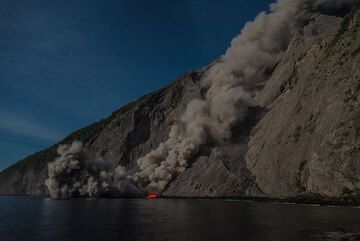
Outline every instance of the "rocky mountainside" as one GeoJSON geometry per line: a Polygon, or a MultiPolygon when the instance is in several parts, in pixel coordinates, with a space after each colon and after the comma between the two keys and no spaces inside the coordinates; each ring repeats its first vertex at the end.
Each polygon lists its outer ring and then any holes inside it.
{"type": "MultiPolygon", "coordinates": [[[[357,191],[360,187],[360,90],[360,11],[355,9],[343,19],[337,17],[322,15],[298,32],[293,38],[282,60],[271,74],[266,82],[255,86],[259,90],[255,98],[258,105],[250,108],[245,118],[233,128],[233,136],[228,142],[216,147],[209,144],[192,160],[189,167],[172,181],[166,188],[162,195],[187,197],[252,196],[287,197],[300,193],[311,192],[329,196],[340,196],[344,190],[357,191]]],[[[204,94],[198,82],[210,67],[206,67],[185,74],[165,88],[142,98],[116,111],[109,117],[68,136],[60,143],[70,143],[74,140],[82,140],[93,156],[113,161],[124,166],[130,170],[135,168],[136,160],[166,140],[171,125],[179,119],[189,101],[204,94]]],[[[44,184],[47,174],[47,164],[55,158],[57,144],[45,150],[28,157],[0,173],[0,194],[18,194],[47,195],[47,190],[44,184]]]]}

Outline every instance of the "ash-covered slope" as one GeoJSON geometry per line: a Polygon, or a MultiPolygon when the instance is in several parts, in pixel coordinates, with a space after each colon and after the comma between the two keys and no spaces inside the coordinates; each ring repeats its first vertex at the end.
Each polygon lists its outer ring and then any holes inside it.
{"type": "MultiPolygon", "coordinates": [[[[360,115],[360,81],[359,77],[360,45],[360,11],[355,9],[344,19],[322,15],[296,33],[292,39],[282,60],[273,71],[269,72],[267,80],[251,86],[252,90],[259,90],[255,98],[256,104],[247,109],[244,117],[231,130],[231,137],[222,144],[207,142],[189,163],[188,168],[168,184],[163,193],[166,196],[194,196],[198,197],[237,196],[261,196],[282,197],[308,191],[331,196],[339,195],[344,190],[354,190],[360,187],[360,126],[358,122],[360,115]]],[[[82,141],[93,156],[114,161],[130,170],[136,167],[136,160],[150,152],[167,139],[170,127],[179,120],[187,105],[193,99],[203,97],[204,92],[199,83],[202,76],[207,72],[209,68],[203,68],[186,74],[165,88],[119,109],[106,119],[78,131],[65,138],[61,143],[70,143],[76,139],[82,141]]],[[[56,157],[56,145],[23,160],[0,173],[0,193],[9,194],[48,194],[44,184],[47,175],[47,163],[56,157]]]]}

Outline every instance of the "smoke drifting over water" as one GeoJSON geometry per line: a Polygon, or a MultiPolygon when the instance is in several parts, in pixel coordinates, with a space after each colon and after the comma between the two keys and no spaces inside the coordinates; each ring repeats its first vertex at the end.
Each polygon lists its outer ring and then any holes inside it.
{"type": "Polygon", "coordinates": [[[244,117],[249,107],[253,105],[254,87],[265,80],[266,73],[272,70],[281,59],[294,33],[301,27],[313,19],[320,13],[335,13],[351,6],[357,0],[279,0],[275,3],[270,5],[270,11],[260,13],[255,20],[246,24],[240,35],[233,39],[230,47],[222,58],[220,62],[213,66],[202,79],[200,84],[206,91],[204,98],[191,101],[182,116],[179,124],[172,126],[168,140],[137,161],[139,169],[134,175],[128,176],[124,173],[124,168],[120,167],[115,168],[101,162],[85,161],[86,152],[79,148],[80,143],[74,143],[70,146],[59,148],[60,158],[49,164],[49,178],[46,183],[53,197],[63,197],[76,191],[82,196],[93,196],[115,190],[119,193],[140,190],[135,192],[161,192],[172,179],[187,168],[187,164],[198,152],[202,146],[209,142],[216,143],[225,143],[230,137],[232,127],[244,117]],[[127,183],[126,188],[121,189],[119,183],[127,183]],[[78,156],[78,162],[74,161],[74,156],[78,156]]]}

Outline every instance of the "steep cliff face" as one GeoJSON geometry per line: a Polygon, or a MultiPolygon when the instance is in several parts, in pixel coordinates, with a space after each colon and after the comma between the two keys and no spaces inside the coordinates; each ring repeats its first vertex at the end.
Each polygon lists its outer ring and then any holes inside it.
{"type": "Polygon", "coordinates": [[[257,99],[267,108],[267,113],[253,130],[253,134],[248,144],[249,150],[246,156],[248,167],[255,176],[260,189],[269,196],[287,196],[304,191],[317,192],[324,195],[339,195],[344,188],[354,189],[359,187],[359,180],[360,176],[358,123],[359,117],[359,60],[358,49],[360,45],[359,30],[359,11],[354,11],[341,22],[338,18],[324,16],[319,18],[297,34],[291,43],[285,57],[269,80],[266,87],[258,94],[257,99]]]}
{"type": "MultiPolygon", "coordinates": [[[[345,188],[353,190],[360,187],[360,125],[358,121],[360,117],[360,72],[359,68],[360,54],[360,11],[354,10],[344,19],[322,15],[296,34],[292,40],[282,60],[270,76],[267,82],[255,87],[260,89],[255,99],[257,104],[248,110],[247,117],[233,128],[233,135],[230,141],[220,146],[214,146],[210,143],[191,161],[189,167],[166,186],[163,196],[195,196],[199,197],[234,196],[266,196],[279,197],[288,196],[307,191],[333,196],[339,195],[345,188]]],[[[189,101],[202,95],[202,91],[198,84],[199,80],[206,73],[207,67],[188,73],[158,92],[145,96],[137,101],[121,108],[105,119],[68,136],[60,143],[69,143],[76,139],[83,141],[93,156],[114,161],[130,170],[135,168],[137,159],[150,151],[167,138],[170,126],[178,120],[189,101]]],[[[9,194],[48,194],[43,182],[47,177],[47,163],[56,157],[56,145],[21,161],[0,173],[0,193],[9,194]]]]}

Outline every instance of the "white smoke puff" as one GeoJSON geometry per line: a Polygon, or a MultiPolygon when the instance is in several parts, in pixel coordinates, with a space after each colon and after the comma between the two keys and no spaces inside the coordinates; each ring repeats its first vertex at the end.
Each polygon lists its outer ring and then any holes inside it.
{"type": "Polygon", "coordinates": [[[179,124],[172,127],[167,141],[151,152],[138,160],[140,171],[134,175],[136,181],[141,180],[147,184],[147,189],[153,191],[162,191],[173,177],[185,170],[188,162],[198,151],[200,147],[210,141],[222,143],[231,137],[231,130],[235,123],[239,122],[246,114],[248,107],[252,105],[253,87],[265,80],[266,72],[272,70],[281,59],[294,33],[301,27],[323,11],[335,11],[345,6],[349,6],[357,0],[279,0],[275,3],[270,5],[270,13],[261,12],[254,21],[247,23],[239,36],[233,39],[230,47],[222,58],[221,62],[212,67],[201,81],[201,86],[207,89],[204,99],[191,101],[181,119],[179,124]]]}
{"type": "Polygon", "coordinates": [[[60,156],[48,164],[48,171],[49,177],[45,183],[50,193],[51,197],[56,198],[83,197],[117,196],[136,195],[145,195],[143,190],[134,186],[127,177],[125,168],[120,166],[115,168],[112,162],[108,161],[91,159],[88,152],[81,142],[75,141],[70,145],[60,145],[57,151],[60,156]]]}
{"type": "Polygon", "coordinates": [[[124,167],[120,166],[118,166],[115,170],[114,177],[114,181],[119,181],[126,178],[127,176],[126,169],[124,167]]]}
{"type": "Polygon", "coordinates": [[[141,171],[134,175],[135,181],[141,180],[142,182],[147,183],[147,190],[150,192],[163,190],[169,181],[173,179],[177,174],[184,171],[187,166],[187,160],[198,151],[199,147],[206,141],[207,136],[209,116],[205,109],[205,102],[201,100],[196,100],[187,106],[187,110],[183,116],[181,122],[183,123],[186,121],[191,120],[188,125],[176,125],[172,126],[169,136],[169,138],[165,143],[161,143],[158,148],[152,151],[142,158],[140,158],[137,162],[141,171]]]}
{"type": "Polygon", "coordinates": [[[68,195],[71,191],[69,186],[67,180],[62,178],[62,174],[72,174],[76,170],[81,171],[82,167],[81,163],[88,158],[88,153],[82,149],[82,143],[78,142],[73,142],[72,146],[66,145],[60,145],[57,150],[60,157],[56,158],[54,162],[48,163],[48,171],[49,177],[45,183],[49,190],[51,196],[56,198],[61,197],[65,195],[68,195]]]}

